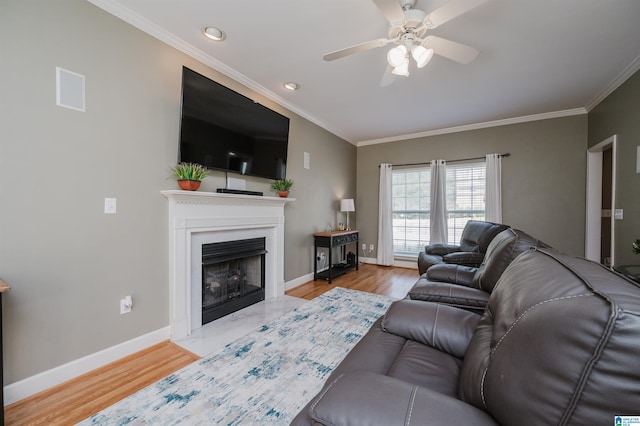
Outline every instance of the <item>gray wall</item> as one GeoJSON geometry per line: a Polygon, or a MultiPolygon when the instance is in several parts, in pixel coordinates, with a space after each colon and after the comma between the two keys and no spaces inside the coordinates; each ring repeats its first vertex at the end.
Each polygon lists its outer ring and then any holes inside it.
{"type": "Polygon", "coordinates": [[[640,174],[636,173],[636,150],[640,143],[640,121],[638,112],[640,108],[640,73],[636,73],[590,112],[588,118],[588,141],[589,147],[597,144],[615,134],[617,138],[616,208],[624,210],[624,220],[616,220],[616,238],[615,242],[616,258],[616,264],[639,264],[640,256],[634,254],[631,248],[632,242],[640,237],[640,198],[638,188],[640,188],[640,174]]]}
{"type": "Polygon", "coordinates": [[[580,115],[435,136],[397,142],[359,147],[357,163],[357,201],[356,210],[360,212],[358,226],[361,232],[361,242],[377,244],[378,166],[382,162],[395,164],[425,162],[439,158],[449,160],[483,156],[488,153],[511,153],[511,157],[503,159],[503,222],[523,230],[565,252],[574,255],[584,255],[585,193],[587,115],[580,115]]]}
{"type": "MultiPolygon", "coordinates": [[[[3,0],[0,4],[0,79],[2,98],[0,105],[0,201],[0,276],[13,287],[4,297],[5,383],[11,383],[128,340],[168,326],[167,202],[159,190],[178,188],[167,172],[177,159],[181,70],[183,64],[257,100],[291,118],[288,176],[297,182],[291,196],[298,200],[286,207],[285,280],[291,280],[311,272],[311,233],[324,228],[328,222],[335,223],[336,200],[345,195],[355,196],[356,147],[250,91],[241,85],[82,0],[3,0]],[[83,113],[55,106],[55,66],[85,75],[87,111],[83,113]],[[119,299],[132,294],[135,306],[130,314],[119,315],[119,299]],[[103,198],[117,197],[117,215],[103,215],[103,198]],[[302,169],[304,151],[311,153],[311,170],[302,169]]],[[[215,172],[203,182],[202,190],[213,190],[224,185],[224,173],[215,172]]],[[[248,189],[268,192],[270,180],[248,179],[248,189]]]]}

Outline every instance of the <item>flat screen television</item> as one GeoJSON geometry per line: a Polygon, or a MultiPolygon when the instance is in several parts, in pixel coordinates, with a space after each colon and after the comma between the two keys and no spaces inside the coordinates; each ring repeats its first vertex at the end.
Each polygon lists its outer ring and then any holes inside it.
{"type": "Polygon", "coordinates": [[[288,118],[188,68],[183,67],[181,111],[181,122],[179,146],[179,162],[199,163],[207,168],[272,179],[284,179],[286,174],[289,122],[288,118]]]}

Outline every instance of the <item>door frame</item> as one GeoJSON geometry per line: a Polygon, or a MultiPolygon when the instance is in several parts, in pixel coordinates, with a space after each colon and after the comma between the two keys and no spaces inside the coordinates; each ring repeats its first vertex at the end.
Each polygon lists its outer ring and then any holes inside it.
{"type": "Polygon", "coordinates": [[[611,149],[612,157],[611,198],[611,267],[615,266],[615,239],[616,181],[617,135],[613,135],[597,144],[587,150],[587,171],[586,194],[586,205],[585,258],[601,263],[601,229],[602,207],[602,179],[603,169],[602,164],[604,151],[611,149]]]}

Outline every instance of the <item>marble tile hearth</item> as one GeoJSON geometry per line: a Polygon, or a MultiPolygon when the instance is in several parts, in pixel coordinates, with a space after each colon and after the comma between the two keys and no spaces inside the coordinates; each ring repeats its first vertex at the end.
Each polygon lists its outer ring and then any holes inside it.
{"type": "Polygon", "coordinates": [[[202,357],[211,353],[221,350],[224,346],[249,333],[261,326],[302,305],[308,300],[285,295],[275,298],[267,299],[209,323],[194,331],[188,336],[173,342],[202,357]]]}

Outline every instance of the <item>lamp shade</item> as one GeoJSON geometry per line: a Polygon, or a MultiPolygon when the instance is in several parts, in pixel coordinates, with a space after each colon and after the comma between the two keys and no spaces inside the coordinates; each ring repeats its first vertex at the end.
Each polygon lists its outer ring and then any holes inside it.
{"type": "Polygon", "coordinates": [[[355,211],[354,203],[354,199],[342,199],[340,203],[340,211],[343,212],[348,212],[355,211]]]}

